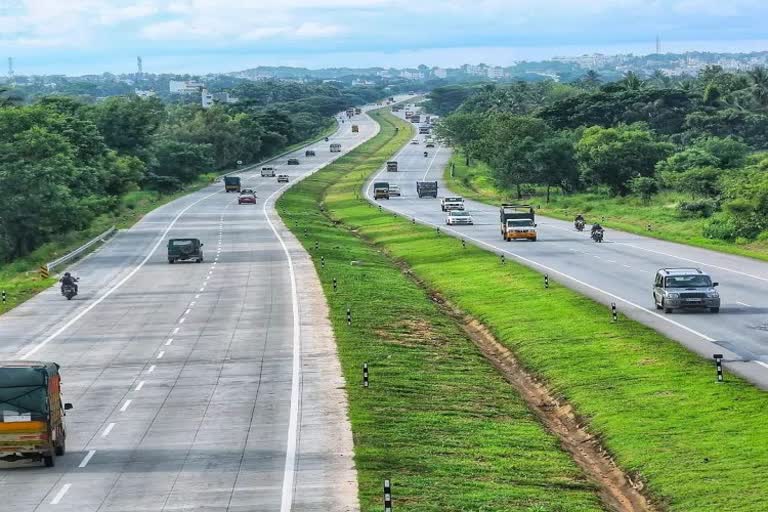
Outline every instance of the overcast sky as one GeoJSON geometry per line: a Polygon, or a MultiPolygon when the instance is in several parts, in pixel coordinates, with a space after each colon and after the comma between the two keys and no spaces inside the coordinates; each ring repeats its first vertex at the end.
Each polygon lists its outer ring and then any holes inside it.
{"type": "Polygon", "coordinates": [[[660,34],[664,51],[704,50],[719,51],[748,51],[768,49],[764,25],[768,15],[768,0],[260,0],[0,0],[0,57],[13,56],[17,74],[127,72],[135,70],[135,56],[142,55],[146,72],[184,72],[195,73],[231,71],[262,65],[284,65],[314,67],[414,66],[418,64],[454,66],[467,62],[507,65],[517,60],[538,59],[589,52],[646,54],[653,52],[655,35],[660,34]]]}

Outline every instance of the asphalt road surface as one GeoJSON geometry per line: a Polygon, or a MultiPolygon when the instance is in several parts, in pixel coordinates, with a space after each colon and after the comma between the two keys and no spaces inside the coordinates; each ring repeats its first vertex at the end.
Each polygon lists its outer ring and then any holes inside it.
{"type": "Polygon", "coordinates": [[[578,233],[571,223],[537,216],[538,242],[520,241],[506,242],[501,238],[498,207],[468,200],[464,203],[476,222],[474,226],[447,226],[439,202],[439,197],[452,196],[442,177],[451,153],[449,148],[426,149],[422,134],[417,145],[407,144],[397,156],[399,172],[387,172],[383,168],[366,187],[366,195],[372,201],[372,181],[387,181],[400,186],[403,196],[377,202],[385,208],[422,223],[441,228],[443,232],[516,260],[606,305],[615,303],[621,313],[652,327],[678,341],[704,357],[711,358],[716,352],[725,355],[726,369],[736,372],[762,387],[768,388],[768,263],[607,229],[603,244],[593,243],[588,232],[578,233]],[[693,310],[665,314],[655,309],[652,297],[652,285],[656,270],[665,267],[699,267],[720,283],[721,309],[719,314],[693,310]],[[416,180],[439,181],[438,199],[419,199],[416,192],[416,180]]]}
{"type": "MultiPolygon", "coordinates": [[[[272,204],[284,186],[259,175],[259,168],[241,172],[243,187],[256,189],[258,204],[238,206],[236,193],[225,193],[221,182],[160,207],[69,270],[81,277],[80,295],[68,303],[54,287],[0,318],[0,359],[54,360],[62,366],[64,400],[75,404],[67,416],[67,453],[50,469],[26,462],[0,463],[0,511],[27,512],[38,511],[107,512],[130,511],[228,511],[351,510],[334,499],[341,478],[325,470],[335,463],[323,458],[343,455],[323,453],[322,431],[332,437],[346,425],[346,412],[330,401],[338,398],[313,387],[316,382],[342,387],[332,378],[312,379],[323,371],[302,358],[303,318],[313,311],[299,311],[294,266],[272,204]],[[167,264],[166,241],[173,237],[199,237],[204,244],[205,262],[167,264]],[[307,417],[318,423],[307,426],[307,417]]],[[[340,142],[344,153],[375,134],[379,128],[368,116],[354,116],[361,132],[353,133],[348,119],[329,140],[310,145],[318,155],[305,159],[303,148],[274,162],[278,173],[289,174],[291,183],[341,155],[328,151],[330,142],[340,142]],[[300,166],[286,166],[288,157],[299,158],[300,166]]]]}

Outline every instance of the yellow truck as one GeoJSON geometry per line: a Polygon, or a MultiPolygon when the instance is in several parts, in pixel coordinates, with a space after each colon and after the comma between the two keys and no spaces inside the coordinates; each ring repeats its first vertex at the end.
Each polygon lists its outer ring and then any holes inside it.
{"type": "Polygon", "coordinates": [[[66,449],[66,435],[63,418],[66,410],[70,410],[73,405],[61,401],[61,380],[58,364],[50,362],[26,361],[0,361],[0,460],[11,462],[22,460],[42,461],[47,468],[55,465],[55,458],[64,454],[66,449]]]}
{"type": "Polygon", "coordinates": [[[518,240],[524,240],[537,241],[537,234],[534,209],[529,205],[502,204],[500,208],[501,234],[503,239],[507,241],[518,240]]]}

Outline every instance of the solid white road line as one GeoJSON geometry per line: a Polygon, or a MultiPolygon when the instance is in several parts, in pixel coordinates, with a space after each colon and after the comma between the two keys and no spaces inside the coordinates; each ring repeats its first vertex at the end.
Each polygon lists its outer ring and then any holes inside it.
{"type": "Polygon", "coordinates": [[[113,423],[109,423],[102,433],[101,436],[102,438],[106,438],[111,432],[115,426],[117,424],[113,423]]]}
{"type": "Polygon", "coordinates": [[[752,307],[752,306],[743,302],[738,302],[737,300],[737,304],[747,307],[752,307]]]}
{"type": "Polygon", "coordinates": [[[128,400],[127,399],[121,408],[120,407],[120,412],[125,412],[128,408],[132,402],[132,401],[133,400],[129,399],[128,400]]]}
{"type": "Polygon", "coordinates": [[[76,323],[121,287],[137,273],[151,258],[165,239],[167,235],[182,216],[193,207],[205,200],[213,196],[222,192],[218,189],[216,192],[206,195],[190,204],[181,210],[173,219],[159,236],[156,242],[142,261],[122,279],[111,288],[64,324],[52,334],[26,352],[20,354],[19,359],[27,359],[35,354],[41,349],[54,340],[69,328],[76,323]]]}
{"type": "Polygon", "coordinates": [[[63,485],[61,489],[59,491],[51,501],[50,504],[52,505],[56,505],[60,503],[60,502],[69,490],[71,488],[71,484],[68,483],[63,485]]]}
{"type": "Polygon", "coordinates": [[[768,363],[766,363],[762,361],[755,361],[757,364],[762,366],[766,368],[768,368],[768,363]]]}
{"type": "Polygon", "coordinates": [[[78,467],[81,468],[85,468],[93,457],[95,455],[96,451],[94,450],[90,450],[85,456],[82,460],[78,467]]]}

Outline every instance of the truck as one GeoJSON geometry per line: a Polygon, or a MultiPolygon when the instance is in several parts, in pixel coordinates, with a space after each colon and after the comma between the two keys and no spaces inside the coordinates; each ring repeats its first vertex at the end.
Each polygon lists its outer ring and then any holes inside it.
{"type": "Polygon", "coordinates": [[[464,201],[462,197],[446,197],[441,200],[441,210],[445,212],[450,211],[461,210],[465,210],[464,201]]]}
{"type": "Polygon", "coordinates": [[[352,117],[354,115],[355,111],[355,109],[353,108],[348,108],[346,111],[346,113],[348,117],[352,117]]]}
{"type": "Polygon", "coordinates": [[[240,192],[241,188],[241,181],[240,177],[234,176],[225,176],[224,179],[225,190],[227,193],[232,192],[240,192]]]}
{"type": "Polygon", "coordinates": [[[411,119],[413,115],[413,112],[409,110],[406,110],[405,113],[405,119],[411,119]]]}
{"type": "Polygon", "coordinates": [[[56,456],[63,456],[66,450],[66,434],[64,422],[65,411],[72,409],[72,403],[62,403],[60,368],[55,362],[27,361],[6,361],[0,363],[0,460],[7,462],[26,460],[42,461],[46,467],[54,467],[56,456]]]}
{"type": "Polygon", "coordinates": [[[341,152],[341,144],[337,143],[334,143],[330,144],[330,152],[333,153],[337,153],[341,152]]]}
{"type": "Polygon", "coordinates": [[[359,131],[359,126],[357,125],[352,125],[351,131],[353,132],[351,133],[358,133],[359,131]]]}
{"type": "Polygon", "coordinates": [[[421,135],[426,135],[430,134],[430,127],[428,126],[420,126],[419,128],[419,132],[417,132],[421,135]]]}
{"type": "Polygon", "coordinates": [[[374,182],[373,186],[374,200],[385,199],[390,199],[389,190],[389,182],[374,182]]]}
{"type": "Polygon", "coordinates": [[[388,161],[386,165],[386,168],[387,172],[397,172],[398,170],[398,162],[396,161],[388,161]]]}
{"type": "Polygon", "coordinates": [[[395,103],[393,102],[395,102],[395,98],[393,97],[389,97],[388,101],[395,103]]]}
{"type": "Polygon", "coordinates": [[[534,208],[530,205],[502,204],[500,208],[501,236],[504,240],[508,241],[521,239],[524,240],[537,241],[537,235],[534,208]]]}
{"type": "Polygon", "coordinates": [[[197,263],[203,263],[204,257],[202,248],[204,245],[198,238],[177,238],[168,240],[167,249],[167,257],[169,264],[181,261],[193,261],[197,263]]]}
{"type": "Polygon", "coordinates": [[[260,173],[262,178],[263,177],[273,177],[275,176],[275,172],[274,167],[270,166],[266,166],[262,167],[260,173]]]}
{"type": "Polygon", "coordinates": [[[417,124],[421,122],[421,118],[420,114],[414,114],[410,117],[410,121],[415,124],[417,124]]]}
{"type": "Polygon", "coordinates": [[[360,108],[355,108],[354,111],[355,114],[358,115],[362,114],[362,109],[360,108]]]}
{"type": "Polygon", "coordinates": [[[419,198],[430,197],[437,198],[438,190],[438,181],[417,181],[416,183],[417,193],[419,198]]]}

